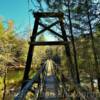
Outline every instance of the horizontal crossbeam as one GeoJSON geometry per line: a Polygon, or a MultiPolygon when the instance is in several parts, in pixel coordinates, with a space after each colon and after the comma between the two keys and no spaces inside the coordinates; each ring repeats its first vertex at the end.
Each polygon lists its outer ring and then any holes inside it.
{"type": "Polygon", "coordinates": [[[47,42],[32,42],[31,44],[35,46],[36,46],[49,45],[66,45],[67,43],[68,42],[60,41],[49,41],[47,42]]]}
{"type": "Polygon", "coordinates": [[[35,12],[35,14],[33,11],[34,18],[35,17],[62,17],[62,19],[64,14],[60,12],[59,13],[49,12],[50,13],[47,12],[43,13],[39,12],[35,12]]]}

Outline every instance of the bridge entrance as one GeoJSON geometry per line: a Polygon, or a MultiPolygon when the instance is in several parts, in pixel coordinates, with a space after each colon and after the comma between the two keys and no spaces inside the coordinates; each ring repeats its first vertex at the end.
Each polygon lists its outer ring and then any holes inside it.
{"type": "Polygon", "coordinates": [[[75,70],[74,66],[72,62],[70,50],[69,44],[68,37],[66,34],[64,27],[64,23],[63,20],[64,16],[63,13],[34,13],[35,20],[33,32],[31,38],[30,45],[29,49],[28,54],[26,65],[24,75],[22,88],[24,87],[26,83],[29,78],[29,73],[31,65],[32,59],[33,53],[34,55],[33,51],[34,53],[34,46],[49,45],[63,45],[65,46],[65,50],[68,62],[68,66],[69,66],[72,77],[74,80],[78,80],[74,78],[76,77],[75,76],[76,74],[74,70],[75,70]],[[36,37],[41,34],[45,31],[47,30],[51,32],[55,35],[56,35],[64,40],[62,41],[55,41],[51,42],[53,41],[41,42],[34,42],[36,41],[36,37]],[[40,21],[41,18],[49,18],[47,17],[58,18],[58,20],[50,25],[48,26],[43,25],[40,21]],[[57,24],[60,24],[62,34],[61,35],[51,29],[49,29],[57,24]],[[39,25],[43,27],[44,27],[44,29],[38,32],[38,27],[39,25]]]}

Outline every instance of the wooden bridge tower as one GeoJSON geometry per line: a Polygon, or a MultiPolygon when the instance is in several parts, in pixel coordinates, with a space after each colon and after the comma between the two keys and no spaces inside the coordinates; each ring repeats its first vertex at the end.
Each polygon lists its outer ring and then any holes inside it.
{"type": "Polygon", "coordinates": [[[29,79],[29,74],[31,66],[32,58],[34,50],[34,46],[49,45],[63,45],[65,46],[65,50],[67,58],[68,66],[70,70],[72,78],[75,80],[78,80],[76,79],[75,78],[75,73],[76,75],[75,70],[75,68],[73,63],[72,62],[70,50],[69,44],[68,37],[66,34],[64,27],[64,23],[63,20],[64,16],[63,13],[51,13],[53,12],[49,13],[46,12],[44,13],[37,12],[35,13],[34,14],[35,19],[34,26],[31,38],[28,54],[26,64],[25,70],[24,74],[22,88],[20,89],[24,89],[23,88],[29,79]],[[47,30],[49,31],[53,34],[56,35],[61,38],[64,40],[62,41],[52,41],[40,42],[36,42],[36,37],[45,31],[47,30]],[[45,25],[40,22],[41,17],[42,18],[46,18],[48,17],[57,18],[58,20],[50,25],[48,26],[45,25]],[[50,28],[56,25],[56,24],[60,24],[62,34],[59,34],[55,31],[50,28]],[[38,27],[39,25],[43,27],[44,29],[38,32],[38,27]]]}

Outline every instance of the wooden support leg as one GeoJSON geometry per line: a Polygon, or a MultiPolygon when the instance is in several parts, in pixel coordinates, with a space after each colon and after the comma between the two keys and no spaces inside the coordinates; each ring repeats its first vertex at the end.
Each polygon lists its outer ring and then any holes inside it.
{"type": "MultiPolygon", "coordinates": [[[[26,65],[24,73],[23,82],[21,89],[24,89],[22,88],[26,85],[28,78],[29,80],[29,74],[31,66],[32,59],[34,48],[35,47],[31,44],[30,44],[29,50],[28,53],[26,65]]],[[[34,28],[33,31],[31,39],[31,43],[33,42],[34,42],[36,37],[35,36],[35,35],[37,32],[39,20],[38,16],[35,20],[34,28]]]]}
{"type": "Polygon", "coordinates": [[[60,22],[61,29],[63,37],[63,40],[67,42],[67,45],[65,45],[65,50],[67,58],[68,64],[68,66],[70,70],[72,78],[75,80],[75,76],[74,78],[75,74],[74,76],[75,72],[74,74],[74,68],[71,57],[70,49],[67,37],[66,33],[64,29],[64,25],[63,20],[62,18],[59,18],[60,22]]]}

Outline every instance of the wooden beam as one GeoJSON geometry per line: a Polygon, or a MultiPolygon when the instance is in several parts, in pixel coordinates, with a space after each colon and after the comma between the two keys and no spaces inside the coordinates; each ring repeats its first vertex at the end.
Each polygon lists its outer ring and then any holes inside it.
{"type": "MultiPolygon", "coordinates": [[[[26,64],[24,72],[23,81],[21,88],[22,90],[23,88],[26,84],[27,82],[25,81],[29,79],[29,74],[31,66],[32,60],[34,49],[33,45],[32,47],[31,45],[32,44],[30,44],[28,52],[26,64]]],[[[35,19],[33,32],[32,33],[31,42],[35,41],[36,37],[34,37],[34,34],[36,34],[38,29],[39,18],[35,19]]]]}
{"type": "Polygon", "coordinates": [[[34,12],[36,13],[33,12],[34,17],[62,17],[62,19],[64,14],[60,12],[59,13],[49,12],[42,13],[40,12],[34,12]]]}
{"type": "Polygon", "coordinates": [[[48,45],[66,45],[67,43],[68,42],[60,41],[49,41],[45,42],[32,42],[31,44],[35,46],[39,46],[48,45]]]}

